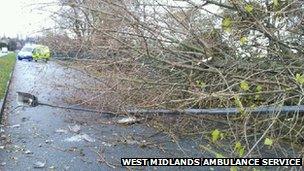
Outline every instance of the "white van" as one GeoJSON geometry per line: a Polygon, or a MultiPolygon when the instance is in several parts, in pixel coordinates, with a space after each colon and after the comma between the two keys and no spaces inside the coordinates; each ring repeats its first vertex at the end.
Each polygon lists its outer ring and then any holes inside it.
{"type": "Polygon", "coordinates": [[[1,52],[4,53],[8,53],[8,48],[6,47],[2,47],[2,48],[1,52]]]}

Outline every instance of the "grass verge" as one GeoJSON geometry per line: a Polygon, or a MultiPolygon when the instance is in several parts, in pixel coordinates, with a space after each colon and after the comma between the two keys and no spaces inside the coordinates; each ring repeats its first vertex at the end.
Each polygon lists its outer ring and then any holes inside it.
{"type": "Polygon", "coordinates": [[[16,55],[13,53],[11,53],[5,56],[1,57],[0,58],[0,98],[1,100],[4,96],[8,80],[10,79],[10,74],[12,71],[14,65],[16,61],[16,55]]]}

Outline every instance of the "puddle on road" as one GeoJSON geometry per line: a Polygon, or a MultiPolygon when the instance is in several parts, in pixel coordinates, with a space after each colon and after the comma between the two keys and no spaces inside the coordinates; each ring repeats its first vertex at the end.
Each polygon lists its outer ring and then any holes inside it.
{"type": "Polygon", "coordinates": [[[91,142],[95,142],[95,139],[91,138],[89,135],[85,134],[78,134],[80,135],[76,135],[66,139],[63,141],[70,142],[77,142],[84,141],[91,142]]]}

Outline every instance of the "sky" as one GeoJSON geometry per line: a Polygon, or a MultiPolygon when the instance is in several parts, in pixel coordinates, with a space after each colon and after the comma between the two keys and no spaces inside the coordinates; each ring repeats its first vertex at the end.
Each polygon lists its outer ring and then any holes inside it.
{"type": "Polygon", "coordinates": [[[39,31],[44,28],[50,27],[53,23],[49,16],[50,16],[50,12],[48,11],[52,8],[45,9],[40,7],[44,5],[40,3],[49,3],[55,0],[4,0],[0,2],[0,38],[4,35],[7,37],[17,37],[17,35],[22,38],[39,34],[39,31]],[[40,4],[38,9],[37,4],[40,4]]]}
{"type": "MultiPolygon", "coordinates": [[[[28,36],[31,37],[31,36],[40,35],[41,30],[45,29],[50,28],[56,24],[50,19],[51,11],[57,11],[58,7],[55,2],[58,0],[2,0],[0,3],[0,37],[4,36],[9,37],[15,37],[19,36],[19,38],[24,38],[28,36]]],[[[163,3],[171,5],[183,5],[183,2],[174,0],[161,0],[163,3]]],[[[211,5],[206,8],[210,11],[216,12],[217,8],[211,5]]],[[[193,0],[199,2],[199,0],[193,0]]]]}

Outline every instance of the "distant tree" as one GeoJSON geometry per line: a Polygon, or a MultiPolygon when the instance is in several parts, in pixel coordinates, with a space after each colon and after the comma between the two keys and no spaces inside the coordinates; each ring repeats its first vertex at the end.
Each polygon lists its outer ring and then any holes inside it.
{"type": "Polygon", "coordinates": [[[7,47],[7,44],[2,42],[0,42],[0,48],[5,47],[7,47]]]}
{"type": "Polygon", "coordinates": [[[10,39],[8,43],[8,49],[9,51],[13,51],[17,50],[17,41],[14,39],[10,39]]]}

